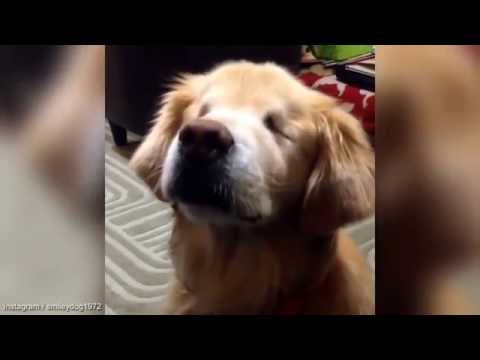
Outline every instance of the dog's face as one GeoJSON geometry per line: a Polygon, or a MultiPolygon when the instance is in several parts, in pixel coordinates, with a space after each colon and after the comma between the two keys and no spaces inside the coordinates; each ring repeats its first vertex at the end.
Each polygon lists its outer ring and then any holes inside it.
{"type": "Polygon", "coordinates": [[[310,223],[332,227],[366,214],[373,208],[373,160],[371,150],[356,120],[336,107],[333,100],[305,87],[286,71],[272,64],[254,64],[247,62],[235,62],[223,65],[204,75],[184,76],[165,98],[160,114],[153,129],[132,159],[132,166],[146,181],[160,198],[177,204],[180,210],[192,221],[205,221],[210,223],[255,225],[267,223],[292,210],[310,212],[310,223]],[[320,218],[312,219],[314,213],[320,218]]]}

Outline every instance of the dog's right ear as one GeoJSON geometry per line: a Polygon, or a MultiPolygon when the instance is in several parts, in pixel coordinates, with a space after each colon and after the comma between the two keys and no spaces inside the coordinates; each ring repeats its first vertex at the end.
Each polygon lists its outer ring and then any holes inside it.
{"type": "Polygon", "coordinates": [[[314,112],[319,124],[318,137],[318,154],[307,186],[304,205],[303,225],[305,230],[318,234],[327,234],[348,223],[359,220],[374,213],[375,199],[375,167],[374,154],[366,135],[357,120],[347,112],[339,108],[314,112]]]}
{"type": "Polygon", "coordinates": [[[187,107],[192,103],[196,95],[196,85],[200,76],[188,75],[182,75],[171,88],[171,90],[163,97],[160,110],[154,121],[153,127],[142,143],[136,151],[130,161],[129,165],[134,171],[154,192],[159,199],[164,200],[159,184],[163,165],[169,145],[182,125],[184,112],[187,107]]]}

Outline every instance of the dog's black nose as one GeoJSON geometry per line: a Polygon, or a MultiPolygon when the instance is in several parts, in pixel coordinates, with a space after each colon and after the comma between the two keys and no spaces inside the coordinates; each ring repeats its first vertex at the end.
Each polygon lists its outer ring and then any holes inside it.
{"type": "Polygon", "coordinates": [[[186,125],[180,131],[179,137],[184,155],[204,160],[217,158],[225,155],[234,143],[233,137],[227,128],[219,122],[210,120],[198,120],[197,122],[186,125]]]}

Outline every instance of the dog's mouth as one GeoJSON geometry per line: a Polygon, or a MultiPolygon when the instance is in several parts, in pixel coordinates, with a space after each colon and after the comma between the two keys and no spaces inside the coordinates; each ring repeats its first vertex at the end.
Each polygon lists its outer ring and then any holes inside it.
{"type": "Polygon", "coordinates": [[[261,215],[257,214],[258,215],[250,216],[238,216],[239,219],[246,222],[253,223],[251,224],[257,223],[261,221],[263,217],[261,215]]]}
{"type": "Polygon", "coordinates": [[[170,193],[173,200],[187,204],[202,206],[209,206],[226,212],[230,211],[233,204],[233,193],[230,179],[227,177],[225,169],[218,165],[214,166],[191,164],[179,164],[176,169],[174,178],[171,184],[171,188],[170,193]]]}
{"type": "Polygon", "coordinates": [[[234,186],[234,180],[229,176],[227,167],[223,164],[215,164],[211,165],[199,164],[178,164],[169,189],[169,196],[173,202],[181,204],[183,208],[196,215],[194,217],[208,220],[212,218],[219,219],[235,218],[237,220],[252,224],[258,223],[262,218],[262,216],[249,207],[248,209],[235,191],[234,186]]]}

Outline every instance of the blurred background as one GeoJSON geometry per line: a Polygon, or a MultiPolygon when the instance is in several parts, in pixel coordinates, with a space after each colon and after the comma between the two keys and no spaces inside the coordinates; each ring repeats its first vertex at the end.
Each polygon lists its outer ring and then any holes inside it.
{"type": "Polygon", "coordinates": [[[378,60],[376,87],[379,94],[377,101],[377,155],[376,159],[377,213],[376,299],[377,314],[480,314],[480,100],[480,46],[395,46],[378,46],[377,56],[378,60]]]}
{"type": "Polygon", "coordinates": [[[0,184],[0,314],[104,314],[104,93],[105,55],[103,46],[33,46],[0,46],[0,162],[1,173],[0,184]]]}

